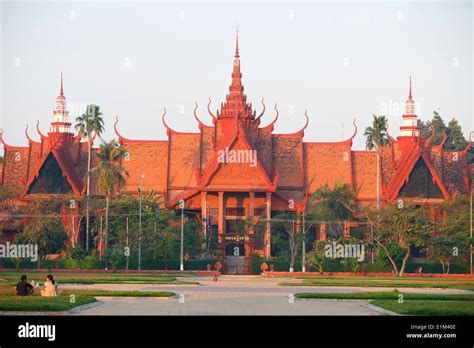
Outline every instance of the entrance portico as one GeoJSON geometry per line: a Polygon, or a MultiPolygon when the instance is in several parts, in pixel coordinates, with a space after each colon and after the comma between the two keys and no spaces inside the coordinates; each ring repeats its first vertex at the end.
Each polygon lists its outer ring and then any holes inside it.
{"type": "Polygon", "coordinates": [[[257,192],[201,191],[201,212],[203,235],[204,237],[212,235],[217,231],[217,241],[222,251],[224,270],[229,273],[251,273],[252,254],[257,253],[265,257],[270,256],[271,242],[271,226],[269,220],[271,216],[271,193],[265,192],[257,192]]]}

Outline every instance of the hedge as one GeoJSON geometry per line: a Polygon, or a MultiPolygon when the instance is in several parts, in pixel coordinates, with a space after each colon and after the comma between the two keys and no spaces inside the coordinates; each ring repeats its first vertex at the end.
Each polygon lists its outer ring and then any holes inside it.
{"type": "MultiPolygon", "coordinates": [[[[86,270],[91,269],[105,269],[105,261],[91,256],[88,256],[80,260],[65,258],[66,259],[44,260],[41,263],[41,268],[52,269],[82,269],[86,270]]],[[[141,270],[180,270],[180,260],[163,260],[143,259],[141,265],[141,270]]],[[[185,270],[206,270],[208,264],[211,264],[212,270],[216,260],[188,260],[183,262],[185,270]]],[[[20,262],[19,268],[24,269],[34,269],[38,268],[37,262],[32,262],[29,260],[25,260],[20,262]]],[[[16,263],[10,259],[3,259],[3,268],[16,269],[16,263]]],[[[129,269],[134,270],[138,269],[138,261],[135,259],[130,259],[129,269]]],[[[125,269],[125,260],[120,260],[116,265],[116,269],[125,269]]],[[[109,261],[109,269],[113,268],[109,261]]]]}
{"type": "MultiPolygon", "coordinates": [[[[407,263],[405,270],[406,273],[415,273],[418,267],[422,267],[422,273],[443,273],[441,265],[436,263],[428,262],[415,262],[411,263],[407,263]]],[[[325,265],[324,272],[352,272],[351,267],[336,260],[337,261],[330,261],[325,265]]],[[[375,272],[388,273],[392,272],[392,267],[375,263],[363,263],[364,272],[375,272]]],[[[274,264],[274,271],[280,272],[285,272],[289,271],[289,261],[275,260],[269,260],[267,263],[269,267],[274,264]]],[[[465,274],[469,273],[469,264],[452,264],[450,268],[450,274],[465,274]]],[[[257,274],[261,273],[260,267],[264,260],[253,260],[252,265],[252,273],[257,274]]],[[[301,261],[295,262],[294,271],[301,271],[301,261]]],[[[306,266],[306,271],[318,272],[315,267],[306,266]]],[[[359,272],[361,271],[361,267],[359,267],[359,272]]]]}
{"type": "MultiPolygon", "coordinates": [[[[65,259],[47,260],[41,261],[41,268],[58,269],[105,269],[105,261],[96,258],[92,256],[88,256],[83,259],[79,260],[65,258],[65,259]]],[[[180,266],[179,260],[164,260],[142,259],[141,270],[179,270],[180,266]]],[[[413,262],[407,264],[405,271],[408,273],[415,273],[418,267],[422,267],[422,273],[442,273],[442,268],[440,264],[429,262],[413,262]]],[[[213,269],[214,263],[218,260],[188,260],[184,262],[184,270],[206,270],[209,263],[213,269]]],[[[333,261],[331,260],[326,263],[324,270],[326,272],[352,272],[350,266],[341,263],[337,260],[333,261]]],[[[389,266],[383,266],[376,263],[363,263],[364,272],[381,272],[390,273],[393,269],[389,266]]],[[[268,266],[274,265],[274,271],[289,271],[289,261],[279,260],[272,259],[267,262],[268,266]]],[[[469,273],[469,266],[466,262],[465,264],[452,264],[450,268],[450,274],[465,274],[469,273]]],[[[24,269],[35,269],[38,267],[37,262],[32,262],[28,260],[24,260],[20,262],[19,268],[24,269]]],[[[257,274],[261,273],[260,265],[265,261],[257,258],[252,261],[252,273],[257,274]]],[[[10,259],[3,259],[3,268],[15,269],[16,265],[14,261],[10,259]]],[[[129,270],[134,270],[138,269],[138,262],[136,258],[130,258],[129,270]]],[[[121,259],[115,266],[115,269],[125,269],[125,259],[121,259]]],[[[301,261],[297,261],[294,266],[295,271],[301,271],[301,261]]],[[[316,272],[317,268],[307,266],[305,270],[316,272]]],[[[109,262],[109,268],[112,269],[112,265],[109,262]]]]}

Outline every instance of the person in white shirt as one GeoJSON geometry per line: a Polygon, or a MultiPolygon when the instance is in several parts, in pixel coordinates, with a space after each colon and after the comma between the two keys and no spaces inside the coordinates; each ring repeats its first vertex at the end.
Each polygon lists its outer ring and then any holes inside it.
{"type": "Polygon", "coordinates": [[[41,296],[48,297],[53,297],[58,295],[57,286],[54,280],[52,275],[48,275],[44,284],[44,289],[41,290],[41,296]]]}

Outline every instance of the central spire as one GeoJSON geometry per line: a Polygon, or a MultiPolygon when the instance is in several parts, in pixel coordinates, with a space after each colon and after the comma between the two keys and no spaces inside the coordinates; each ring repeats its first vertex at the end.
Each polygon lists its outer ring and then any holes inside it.
{"type": "Polygon", "coordinates": [[[239,54],[238,39],[238,28],[237,26],[236,37],[236,43],[235,58],[237,59],[239,58],[239,54]]]}
{"type": "Polygon", "coordinates": [[[234,67],[232,77],[232,85],[234,85],[234,81],[237,85],[241,86],[241,78],[242,76],[240,70],[240,59],[238,43],[238,29],[237,27],[236,36],[236,45],[234,59],[234,67]]]}
{"type": "Polygon", "coordinates": [[[237,27],[236,36],[236,42],[234,60],[233,65],[232,80],[231,84],[229,88],[229,93],[226,97],[226,102],[222,106],[221,111],[218,117],[224,117],[235,118],[233,117],[249,118],[253,116],[251,105],[247,103],[246,99],[246,95],[244,93],[244,88],[242,84],[242,76],[240,68],[240,60],[238,36],[238,29],[237,27]]]}

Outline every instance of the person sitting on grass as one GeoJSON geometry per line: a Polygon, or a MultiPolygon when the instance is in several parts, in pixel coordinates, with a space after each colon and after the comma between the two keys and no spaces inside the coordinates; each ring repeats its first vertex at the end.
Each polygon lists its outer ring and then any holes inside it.
{"type": "Polygon", "coordinates": [[[34,287],[30,284],[27,281],[27,277],[26,275],[22,275],[20,278],[20,282],[17,283],[16,288],[16,295],[19,296],[26,296],[31,295],[34,291],[34,287]]]}
{"type": "Polygon", "coordinates": [[[58,295],[57,286],[52,275],[47,275],[46,281],[45,281],[44,285],[44,289],[41,290],[41,296],[46,297],[53,297],[58,295]]]}

